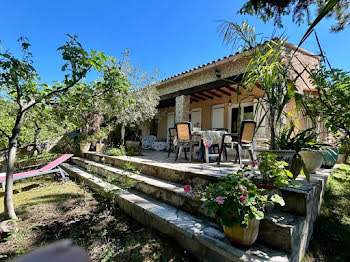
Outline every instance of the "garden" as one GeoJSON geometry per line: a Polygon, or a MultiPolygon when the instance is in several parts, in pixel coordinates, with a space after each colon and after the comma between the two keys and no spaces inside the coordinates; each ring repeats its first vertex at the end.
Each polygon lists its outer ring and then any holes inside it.
{"type": "MultiPolygon", "coordinates": [[[[239,24],[223,21],[218,30],[225,43],[241,50],[241,56],[249,62],[240,76],[237,90],[238,104],[252,98],[256,101],[254,116],[260,114],[254,134],[265,123],[270,135],[264,149],[256,148],[251,162],[221,176],[211,176],[204,172],[187,169],[172,171],[158,165],[145,170],[148,164],[133,158],[144,155],[142,148],[145,126],[150,127],[147,135],[157,134],[160,98],[156,84],[159,79],[159,71],[149,73],[131,64],[128,49],[119,60],[100,51],[84,49],[77,36],[68,34],[65,44],[56,49],[61,54],[64,79],[50,85],[42,81],[34,65],[30,42],[25,38],[19,38],[20,56],[0,49],[0,167],[2,183],[0,210],[0,261],[12,259],[56,241],[69,238],[74,245],[83,247],[92,261],[199,261],[199,253],[184,251],[188,235],[205,252],[216,258],[228,246],[234,250],[238,249],[256,259],[250,252],[262,244],[277,250],[286,261],[346,261],[350,256],[347,246],[350,242],[350,164],[350,73],[332,66],[320,47],[320,65],[312,68],[302,64],[307,77],[295,66],[295,53],[286,52],[286,40],[281,36],[267,39],[259,36],[247,22],[239,24]],[[305,244],[295,247],[277,243],[271,239],[278,230],[266,232],[266,225],[280,226],[279,222],[271,222],[276,214],[302,221],[294,227],[300,230],[300,235],[287,236],[305,244]],[[159,212],[160,221],[168,223],[169,231],[154,226],[158,220],[151,221],[162,207],[168,212],[159,212]],[[226,238],[218,237],[208,244],[206,228],[212,229],[226,238]],[[177,224],[181,215],[189,219],[193,228],[177,224]],[[297,199],[306,196],[305,213],[297,199]],[[308,87],[309,91],[300,92],[300,82],[308,87]],[[295,114],[285,111],[292,103],[295,114]],[[171,230],[186,232],[185,236],[174,234],[171,230]],[[264,95],[256,96],[256,88],[261,89],[264,95]],[[149,203],[150,208],[144,208],[140,202],[149,203]],[[32,175],[35,170],[42,172],[40,176],[32,175]],[[306,120],[307,126],[301,126],[300,120],[306,120]],[[313,197],[308,196],[306,191],[313,191],[313,197]],[[184,239],[182,246],[179,239],[184,239]]],[[[170,145],[170,137],[162,147],[163,154],[170,145]]],[[[231,79],[219,79],[227,81],[227,85],[232,84],[231,79]]]]}

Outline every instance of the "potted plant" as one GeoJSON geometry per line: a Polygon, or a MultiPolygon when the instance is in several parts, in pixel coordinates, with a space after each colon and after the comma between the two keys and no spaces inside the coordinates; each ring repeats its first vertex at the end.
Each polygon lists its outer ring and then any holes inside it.
{"type": "Polygon", "coordinates": [[[301,156],[300,151],[305,148],[308,143],[316,141],[316,137],[314,132],[312,128],[301,131],[295,132],[295,125],[294,121],[290,121],[290,125],[288,129],[287,125],[283,127],[280,133],[276,138],[276,145],[279,149],[284,150],[291,150],[295,153],[288,159],[286,159],[288,163],[288,167],[293,176],[295,180],[302,170],[308,181],[309,181],[309,173],[301,156]]]}
{"type": "MultiPolygon", "coordinates": [[[[254,174],[255,183],[259,189],[263,189],[262,193],[269,196],[272,196],[276,194],[280,194],[280,188],[293,186],[292,181],[293,176],[291,172],[284,168],[289,164],[283,161],[278,161],[276,155],[268,153],[263,153],[258,156],[258,163],[253,163],[252,167],[253,166],[257,165],[259,170],[260,174],[256,174],[255,170],[246,169],[246,175],[249,175],[249,173],[254,174]]],[[[274,207],[274,203],[268,203],[264,208],[265,213],[270,213],[274,207]]]]}
{"type": "Polygon", "coordinates": [[[339,149],[338,147],[330,145],[327,145],[322,147],[323,151],[321,151],[323,155],[323,162],[321,167],[326,168],[333,168],[336,163],[337,159],[338,159],[339,149]]]}
{"type": "Polygon", "coordinates": [[[323,153],[325,151],[320,149],[320,145],[315,142],[309,142],[305,144],[303,148],[299,153],[301,156],[306,168],[307,169],[309,173],[314,173],[321,167],[324,160],[323,153]]]}
{"type": "Polygon", "coordinates": [[[188,185],[184,187],[185,193],[190,194],[203,201],[202,207],[209,215],[214,215],[217,222],[221,224],[228,239],[234,244],[247,247],[251,246],[256,241],[259,229],[260,220],[264,218],[264,206],[270,203],[280,203],[283,207],[284,203],[283,198],[276,194],[271,196],[262,194],[262,190],[257,188],[255,184],[243,175],[244,170],[240,170],[235,174],[229,174],[220,182],[208,186],[204,192],[200,190],[194,190],[188,185]]]}
{"type": "Polygon", "coordinates": [[[93,142],[97,143],[96,144],[96,152],[100,153],[102,152],[104,147],[103,140],[107,138],[108,137],[108,133],[105,130],[101,129],[95,133],[92,137],[93,142]]]}
{"type": "Polygon", "coordinates": [[[350,142],[349,138],[344,137],[339,141],[341,142],[337,161],[338,164],[343,163],[345,163],[347,159],[347,157],[350,153],[350,142]]]}
{"type": "Polygon", "coordinates": [[[201,131],[200,124],[201,123],[197,122],[193,124],[193,129],[192,127],[193,131],[201,131]]]}
{"type": "Polygon", "coordinates": [[[125,135],[127,139],[126,142],[126,147],[128,151],[132,149],[132,148],[138,150],[141,146],[140,137],[141,139],[141,134],[142,132],[137,124],[132,124],[134,125],[129,125],[126,129],[126,133],[125,135]]]}
{"type": "Polygon", "coordinates": [[[88,134],[84,134],[82,135],[81,136],[80,147],[80,151],[83,152],[88,152],[90,148],[91,144],[93,141],[92,142],[92,137],[87,135],[88,134]]]}

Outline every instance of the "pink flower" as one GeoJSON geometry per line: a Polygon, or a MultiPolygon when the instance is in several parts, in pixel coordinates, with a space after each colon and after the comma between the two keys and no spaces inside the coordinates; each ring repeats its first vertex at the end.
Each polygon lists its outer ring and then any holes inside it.
{"type": "Polygon", "coordinates": [[[185,184],[184,189],[185,194],[189,194],[192,190],[192,189],[191,185],[186,185],[185,184]]]}
{"type": "Polygon", "coordinates": [[[217,196],[219,197],[216,197],[215,201],[219,204],[223,204],[224,202],[223,198],[221,196],[217,196]]]}
{"type": "Polygon", "coordinates": [[[240,201],[243,202],[247,199],[246,198],[245,196],[240,196],[240,201]]]}
{"type": "Polygon", "coordinates": [[[258,162],[253,162],[252,165],[252,167],[254,167],[258,166],[258,162]]]}

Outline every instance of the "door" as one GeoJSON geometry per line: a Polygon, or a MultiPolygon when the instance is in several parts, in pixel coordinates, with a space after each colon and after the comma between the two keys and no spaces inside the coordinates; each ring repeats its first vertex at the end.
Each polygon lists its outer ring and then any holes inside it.
{"type": "Polygon", "coordinates": [[[223,104],[221,105],[217,105],[212,107],[212,129],[219,128],[224,128],[224,106],[223,104]]]}
{"type": "Polygon", "coordinates": [[[190,113],[190,122],[192,123],[192,127],[197,127],[201,128],[202,113],[202,109],[200,108],[195,108],[197,109],[192,109],[190,113]]]}

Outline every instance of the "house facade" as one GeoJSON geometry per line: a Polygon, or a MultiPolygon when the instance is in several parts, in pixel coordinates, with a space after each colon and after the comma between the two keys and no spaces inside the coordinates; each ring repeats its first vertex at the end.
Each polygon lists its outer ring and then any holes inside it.
{"type": "MultiPolygon", "coordinates": [[[[254,88],[252,92],[253,96],[247,97],[248,91],[243,90],[238,94],[237,90],[238,84],[247,66],[249,60],[240,53],[238,53],[216,60],[170,77],[159,82],[156,86],[160,96],[160,102],[158,106],[159,112],[152,127],[145,127],[142,134],[147,135],[151,133],[157,136],[158,140],[162,141],[166,141],[169,127],[174,127],[176,122],[183,121],[190,121],[193,126],[199,127],[203,130],[208,130],[216,128],[226,128],[231,132],[239,132],[240,122],[247,119],[253,119],[259,123],[262,114],[256,111],[257,102],[257,98],[264,96],[264,91],[258,88],[254,88]]],[[[292,56],[291,61],[295,69],[302,75],[304,80],[298,79],[295,86],[299,92],[312,91],[312,87],[308,83],[308,74],[304,67],[313,68],[319,65],[319,57],[303,49],[298,49],[292,57],[297,47],[287,42],[285,45],[284,55],[287,59],[292,56]]],[[[305,129],[310,127],[311,123],[306,116],[298,115],[295,106],[295,102],[291,101],[286,107],[286,112],[290,112],[298,121],[298,129],[305,129]]],[[[263,147],[264,142],[269,139],[269,129],[265,120],[256,133],[258,147],[263,147]]],[[[291,77],[296,73],[291,73],[291,77]]],[[[317,128],[322,129],[321,125],[317,128]]]]}

